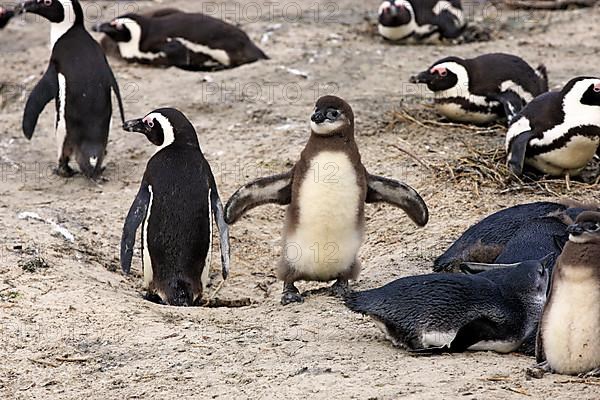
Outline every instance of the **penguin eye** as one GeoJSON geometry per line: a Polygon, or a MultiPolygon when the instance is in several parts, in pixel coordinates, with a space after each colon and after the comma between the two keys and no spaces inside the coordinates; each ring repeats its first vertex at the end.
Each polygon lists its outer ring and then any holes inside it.
{"type": "Polygon", "coordinates": [[[447,76],[447,71],[445,70],[440,70],[439,72],[440,76],[444,77],[447,76]]]}
{"type": "Polygon", "coordinates": [[[593,90],[594,92],[599,93],[600,93],[600,86],[594,85],[593,90]]]}
{"type": "Polygon", "coordinates": [[[339,116],[339,112],[336,110],[332,110],[327,112],[326,117],[329,119],[335,119],[339,116]]]}
{"type": "Polygon", "coordinates": [[[48,6],[52,5],[52,0],[43,0],[43,4],[46,6],[48,6]]]}
{"type": "Polygon", "coordinates": [[[153,120],[149,120],[148,119],[147,124],[150,128],[153,128],[154,127],[154,123],[153,120]]]}

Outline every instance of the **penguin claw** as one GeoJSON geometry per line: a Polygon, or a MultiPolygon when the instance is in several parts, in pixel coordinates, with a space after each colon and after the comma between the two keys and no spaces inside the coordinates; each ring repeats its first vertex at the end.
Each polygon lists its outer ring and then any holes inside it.
{"type": "Polygon", "coordinates": [[[74,170],[67,165],[60,165],[53,170],[53,173],[59,176],[64,178],[68,178],[73,177],[76,173],[74,170]]]}
{"type": "Polygon", "coordinates": [[[287,305],[295,302],[298,303],[302,303],[304,302],[304,298],[298,293],[290,292],[284,292],[281,299],[281,304],[283,305],[287,305]]]}
{"type": "Polygon", "coordinates": [[[600,377],[600,367],[585,373],[579,374],[578,377],[586,379],[589,378],[600,377]]]}
{"type": "Polygon", "coordinates": [[[331,295],[335,297],[343,298],[348,295],[348,294],[350,290],[348,285],[348,281],[342,280],[337,280],[329,289],[331,295]]]}
{"type": "Polygon", "coordinates": [[[526,376],[537,379],[539,379],[543,378],[544,374],[547,373],[551,373],[552,371],[547,362],[548,361],[540,363],[539,363],[525,369],[526,376]]]}

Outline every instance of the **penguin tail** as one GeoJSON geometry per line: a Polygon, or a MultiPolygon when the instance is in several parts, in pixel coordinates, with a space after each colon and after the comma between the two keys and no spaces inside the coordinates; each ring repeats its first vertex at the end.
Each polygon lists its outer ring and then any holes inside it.
{"type": "Polygon", "coordinates": [[[175,283],[171,285],[166,303],[173,306],[193,306],[193,297],[192,292],[190,287],[187,283],[182,280],[178,279],[175,283]]]}
{"type": "Polygon", "coordinates": [[[369,314],[369,303],[367,298],[364,294],[364,292],[350,292],[344,296],[343,301],[347,308],[349,308],[351,311],[363,314],[369,314]]]}
{"type": "Polygon", "coordinates": [[[547,92],[549,87],[548,80],[547,67],[543,64],[539,64],[536,69],[536,74],[542,81],[541,88],[542,92],[547,92]]]}

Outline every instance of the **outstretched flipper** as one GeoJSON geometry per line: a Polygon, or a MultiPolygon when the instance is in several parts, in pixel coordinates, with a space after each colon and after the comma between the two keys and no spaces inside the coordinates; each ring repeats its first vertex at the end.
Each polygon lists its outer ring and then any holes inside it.
{"type": "Polygon", "coordinates": [[[271,203],[275,203],[281,205],[288,205],[291,201],[291,192],[293,177],[293,169],[286,173],[258,179],[242,187],[235,192],[228,201],[225,210],[225,222],[232,224],[236,222],[243,214],[251,209],[264,204],[271,203]]]}
{"type": "Polygon", "coordinates": [[[520,176],[523,174],[523,171],[526,154],[527,149],[529,141],[534,137],[533,131],[524,131],[517,135],[513,140],[510,146],[508,153],[508,165],[510,169],[515,175],[520,176]]]}
{"type": "Polygon", "coordinates": [[[497,101],[501,103],[504,109],[507,120],[509,124],[511,123],[524,106],[523,100],[521,98],[518,94],[510,90],[504,92],[490,96],[490,98],[497,101]]]}
{"type": "Polygon", "coordinates": [[[368,188],[365,203],[386,202],[397,206],[404,210],[414,223],[420,226],[426,225],[428,221],[428,209],[424,201],[421,197],[414,189],[407,185],[398,181],[379,176],[368,174],[367,179],[368,188]]]}
{"type": "Polygon", "coordinates": [[[140,189],[127,215],[123,230],[120,253],[121,267],[123,272],[128,273],[130,272],[136,233],[137,229],[145,216],[150,202],[150,193],[149,186],[143,181],[140,189]]]}
{"type": "Polygon", "coordinates": [[[57,97],[59,89],[58,76],[56,69],[53,63],[50,63],[45,73],[41,79],[36,85],[30,95],[27,101],[23,117],[22,128],[25,136],[29,139],[31,139],[37,123],[39,115],[47,104],[53,99],[57,97]]]}
{"type": "Polygon", "coordinates": [[[210,180],[210,198],[211,208],[219,230],[220,246],[221,252],[222,274],[224,280],[228,277],[230,266],[230,256],[229,233],[228,225],[225,221],[223,206],[219,196],[215,180],[211,173],[210,180]]]}

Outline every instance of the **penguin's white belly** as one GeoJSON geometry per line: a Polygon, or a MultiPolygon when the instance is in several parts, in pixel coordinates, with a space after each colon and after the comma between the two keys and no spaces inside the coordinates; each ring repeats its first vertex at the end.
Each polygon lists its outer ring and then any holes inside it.
{"type": "Polygon", "coordinates": [[[306,279],[325,281],[335,279],[350,268],[354,263],[363,239],[362,224],[358,219],[359,209],[361,205],[360,192],[355,168],[346,154],[341,152],[325,152],[320,153],[310,161],[311,165],[300,187],[298,195],[298,223],[295,230],[286,237],[284,255],[289,266],[306,279]]]}
{"type": "Polygon", "coordinates": [[[57,113],[55,117],[55,132],[57,147],[57,156],[60,160],[62,154],[65,140],[67,133],[65,116],[66,118],[66,91],[67,87],[65,75],[58,73],[58,99],[59,105],[57,113]]]}
{"type": "Polygon", "coordinates": [[[593,278],[581,279],[572,279],[566,278],[552,289],[552,303],[546,312],[542,324],[543,345],[546,358],[549,364],[556,372],[564,374],[577,374],[589,371],[600,366],[600,288],[593,278]]]}
{"type": "Polygon", "coordinates": [[[509,353],[514,351],[518,349],[522,342],[520,341],[503,341],[499,340],[497,341],[481,341],[469,347],[468,350],[473,351],[494,351],[500,353],[509,353]]]}
{"type": "Polygon", "coordinates": [[[598,147],[600,139],[596,138],[590,138],[582,136],[573,136],[565,146],[536,156],[527,160],[528,164],[547,174],[556,175],[561,175],[567,171],[572,174],[577,173],[588,164],[593,157],[598,147]]]}
{"type": "Polygon", "coordinates": [[[438,43],[440,40],[440,36],[437,32],[419,40],[418,35],[426,35],[436,30],[435,25],[426,25],[418,26],[413,20],[411,23],[394,27],[386,26],[379,24],[378,27],[378,31],[380,35],[390,40],[398,40],[404,43],[410,44],[411,43],[438,43]],[[417,36],[410,36],[414,34],[417,36]]]}
{"type": "Polygon", "coordinates": [[[440,113],[449,119],[462,122],[485,123],[491,122],[499,118],[495,113],[487,113],[471,111],[463,109],[460,104],[456,103],[436,103],[435,106],[439,113],[440,113]]]}

